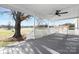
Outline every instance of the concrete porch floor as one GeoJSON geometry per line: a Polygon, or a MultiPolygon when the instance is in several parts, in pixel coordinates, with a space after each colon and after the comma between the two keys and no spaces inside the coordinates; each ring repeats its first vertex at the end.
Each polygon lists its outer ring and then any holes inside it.
{"type": "Polygon", "coordinates": [[[32,41],[32,39],[24,41],[18,44],[13,45],[0,48],[0,53],[3,54],[79,54],[79,36],[73,35],[68,35],[56,33],[46,36],[43,36],[45,37],[39,38],[34,40],[34,38],[32,41]]]}

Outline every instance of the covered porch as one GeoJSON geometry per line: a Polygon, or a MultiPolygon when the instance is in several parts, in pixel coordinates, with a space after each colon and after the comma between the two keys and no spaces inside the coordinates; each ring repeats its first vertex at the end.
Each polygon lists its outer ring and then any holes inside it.
{"type": "Polygon", "coordinates": [[[34,19],[33,30],[31,33],[29,33],[25,41],[19,42],[18,42],[15,44],[9,45],[5,47],[0,48],[0,53],[5,54],[18,54],[22,53],[25,54],[23,53],[28,54],[79,54],[79,32],[78,34],[79,30],[79,7],[78,3],[77,5],[71,4],[66,4],[68,5],[64,4],[63,5],[61,4],[32,4],[34,5],[30,4],[20,4],[16,5],[16,4],[7,5],[3,4],[5,5],[0,5],[2,7],[8,8],[11,9],[18,11],[24,12],[26,16],[27,15],[31,15],[37,18],[34,19]],[[69,30],[69,25],[65,26],[57,25],[57,23],[55,23],[56,21],[65,20],[70,20],[73,19],[74,23],[74,28],[73,30],[69,30]],[[57,11],[61,11],[59,13],[61,14],[56,14],[57,11]],[[50,25],[50,22],[54,24],[55,25],[50,25]],[[64,12],[68,12],[66,14],[62,13],[64,12]],[[52,21],[53,19],[53,23],[52,21]]]}

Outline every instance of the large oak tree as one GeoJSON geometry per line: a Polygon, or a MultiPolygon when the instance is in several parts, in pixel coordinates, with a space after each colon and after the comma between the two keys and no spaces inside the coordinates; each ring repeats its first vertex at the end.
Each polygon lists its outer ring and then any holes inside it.
{"type": "Polygon", "coordinates": [[[15,21],[15,32],[13,36],[17,41],[21,41],[25,39],[22,38],[21,31],[21,22],[26,19],[30,17],[30,15],[24,16],[24,13],[17,11],[12,10],[12,14],[13,18],[15,21]]]}

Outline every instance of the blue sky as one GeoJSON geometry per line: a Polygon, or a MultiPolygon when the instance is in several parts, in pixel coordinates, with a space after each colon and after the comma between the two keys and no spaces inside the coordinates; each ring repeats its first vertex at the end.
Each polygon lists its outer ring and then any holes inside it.
{"type": "MultiPolygon", "coordinates": [[[[13,24],[14,26],[15,22],[10,14],[6,13],[2,14],[1,12],[7,11],[11,11],[8,9],[0,7],[0,25],[8,25],[8,24],[10,21],[12,26],[13,24]]],[[[29,26],[33,25],[34,18],[33,18],[26,20],[22,21],[22,24],[20,25],[25,26],[29,26]]]]}
{"type": "MultiPolygon", "coordinates": [[[[8,9],[0,7],[0,20],[0,25],[8,25],[9,22],[11,22],[11,25],[14,25],[15,23],[11,15],[7,13],[3,13],[5,14],[1,13],[2,12],[7,11],[11,11],[8,9]]],[[[55,23],[55,25],[67,23],[73,23],[73,20],[75,19],[69,19],[62,21],[63,20],[59,21],[52,21],[54,20],[49,21],[49,25],[54,25],[55,23]]],[[[21,25],[24,26],[32,26],[34,23],[34,19],[36,18],[33,17],[27,20],[22,21],[21,25]]],[[[45,24],[48,24],[48,20],[44,19],[46,20],[43,20],[44,25],[45,24]]],[[[37,25],[37,20],[36,23],[37,25]]]]}

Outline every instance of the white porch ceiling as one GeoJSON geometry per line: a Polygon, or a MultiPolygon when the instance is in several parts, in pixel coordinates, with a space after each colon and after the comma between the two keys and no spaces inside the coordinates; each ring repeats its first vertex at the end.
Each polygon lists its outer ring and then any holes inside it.
{"type": "Polygon", "coordinates": [[[79,17],[79,4],[1,4],[0,6],[3,7],[12,9],[23,12],[27,15],[31,15],[36,16],[40,18],[47,19],[53,19],[53,20],[57,19],[61,19],[72,18],[79,17]],[[57,10],[68,11],[68,13],[66,14],[64,14],[61,16],[54,15],[56,11],[57,10]]]}

